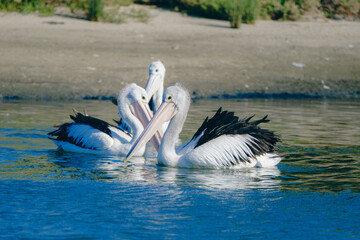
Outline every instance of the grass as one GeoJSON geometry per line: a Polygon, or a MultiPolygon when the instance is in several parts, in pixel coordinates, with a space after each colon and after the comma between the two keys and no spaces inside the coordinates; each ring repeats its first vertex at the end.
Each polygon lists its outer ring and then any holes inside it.
{"type": "Polygon", "coordinates": [[[88,4],[87,10],[86,12],[86,16],[88,20],[93,21],[98,21],[99,19],[99,18],[103,17],[104,14],[103,11],[104,6],[103,5],[102,0],[88,0],[87,4],[88,4]]]}
{"type": "Polygon", "coordinates": [[[126,22],[128,18],[134,19],[140,22],[146,22],[150,19],[150,15],[148,11],[144,9],[137,9],[133,8],[129,11],[122,10],[122,7],[130,6],[133,2],[133,0],[78,0],[72,1],[68,0],[67,7],[68,5],[74,14],[76,10],[85,11],[86,18],[91,21],[99,21],[99,20],[107,22],[116,23],[120,24],[126,22]]]}
{"type": "Polygon", "coordinates": [[[119,6],[115,6],[106,11],[104,11],[103,18],[104,20],[108,22],[121,24],[122,23],[126,22],[125,17],[124,15],[120,13],[120,8],[119,6]]]}
{"type": "Polygon", "coordinates": [[[36,13],[42,16],[49,16],[53,15],[53,13],[55,5],[51,3],[48,3],[42,0],[17,0],[19,1],[11,0],[0,0],[0,10],[4,11],[13,12],[21,12],[25,14],[34,13],[36,13]]]}
{"type": "Polygon", "coordinates": [[[247,0],[244,5],[244,12],[243,16],[242,21],[249,24],[253,24],[259,16],[260,6],[260,0],[247,0]]]}
{"type": "Polygon", "coordinates": [[[131,8],[130,10],[124,11],[121,10],[120,7],[114,7],[104,12],[103,20],[108,22],[115,23],[123,23],[127,21],[129,19],[133,19],[139,22],[145,23],[148,22],[151,17],[151,16],[148,10],[142,9],[131,8]]]}
{"type": "Polygon", "coordinates": [[[324,13],[325,16],[329,18],[341,18],[359,19],[360,17],[360,0],[322,0],[320,1],[321,5],[321,8],[324,13]]]}
{"type": "Polygon", "coordinates": [[[225,0],[224,5],[225,11],[228,16],[228,18],[230,23],[230,27],[233,28],[239,28],[241,23],[242,17],[244,13],[245,1],[241,0],[225,0]]]}
{"type": "Polygon", "coordinates": [[[140,22],[145,23],[149,21],[150,17],[150,15],[148,11],[144,9],[133,9],[135,8],[131,9],[129,14],[127,15],[130,17],[135,19],[140,22]]]}
{"type": "Polygon", "coordinates": [[[331,18],[360,19],[360,0],[0,0],[0,11],[19,12],[26,14],[31,13],[35,13],[41,16],[46,16],[53,15],[55,7],[61,5],[69,7],[71,12],[80,11],[84,12],[88,20],[95,21],[101,20],[118,23],[123,23],[128,18],[133,18],[141,22],[147,22],[150,17],[149,12],[143,9],[133,9],[129,12],[121,12],[121,7],[130,5],[134,3],[151,4],[155,4],[159,6],[165,6],[186,13],[200,16],[210,18],[229,20],[231,28],[239,28],[241,23],[253,23],[259,18],[277,20],[288,20],[295,21],[301,18],[304,13],[322,11],[325,17],[331,18]]]}

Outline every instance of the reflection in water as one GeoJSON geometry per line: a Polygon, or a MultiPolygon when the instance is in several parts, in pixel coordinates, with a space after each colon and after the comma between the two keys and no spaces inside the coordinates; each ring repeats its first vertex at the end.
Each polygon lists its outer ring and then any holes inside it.
{"type": "Polygon", "coordinates": [[[100,156],[57,152],[54,145],[47,138],[46,133],[51,130],[52,125],[68,121],[67,115],[71,113],[71,108],[87,108],[88,112],[107,121],[117,117],[116,108],[108,102],[88,101],[66,103],[62,105],[49,103],[44,104],[39,102],[27,103],[22,101],[18,102],[2,104],[0,115],[0,152],[3,157],[0,161],[0,179],[87,179],[103,181],[135,182],[157,184],[169,184],[179,186],[186,186],[190,185],[203,188],[247,189],[256,188],[280,188],[285,190],[298,191],[308,190],[323,192],[337,192],[347,190],[358,192],[360,188],[360,169],[359,165],[360,153],[360,124],[357,118],[360,107],[358,102],[345,101],[272,100],[210,101],[195,101],[191,108],[181,136],[183,142],[190,139],[205,117],[213,114],[219,106],[233,111],[241,117],[256,114],[258,118],[268,114],[271,121],[266,127],[277,132],[283,140],[280,145],[281,153],[285,158],[276,169],[263,169],[259,168],[235,170],[183,169],[170,168],[158,166],[151,152],[145,158],[137,158],[124,165],[122,157],[112,156],[100,156]]]}
{"type": "Polygon", "coordinates": [[[238,169],[224,169],[220,170],[208,169],[187,169],[156,166],[157,163],[155,158],[151,158],[135,157],[124,164],[121,158],[115,156],[98,158],[98,156],[94,156],[85,160],[85,155],[74,156],[74,154],[64,153],[58,156],[56,163],[61,167],[63,176],[68,171],[70,175],[74,178],[94,179],[102,181],[119,181],[124,183],[133,182],[138,182],[138,184],[166,184],[180,187],[183,186],[189,186],[210,189],[249,189],[266,188],[268,189],[279,188],[280,180],[275,178],[280,176],[280,171],[276,168],[260,168],[238,169]]]}
{"type": "Polygon", "coordinates": [[[224,101],[196,101],[191,108],[181,136],[183,142],[188,141],[207,115],[211,115],[219,106],[234,111],[241,117],[256,114],[258,118],[268,114],[271,121],[266,127],[282,135],[280,146],[284,159],[276,168],[226,169],[184,169],[159,166],[151,151],[143,158],[134,158],[123,164],[123,157],[78,154],[55,151],[55,145],[46,137],[52,125],[66,122],[73,106],[78,109],[87,108],[88,112],[109,122],[118,115],[115,107],[107,102],[85,101],[60,104],[15,102],[1,104],[0,110],[0,234],[5,239],[167,239],[191,238],[224,239],[289,239],[305,239],[311,236],[315,239],[329,239],[360,238],[358,222],[360,178],[360,124],[358,120],[359,102],[335,101],[260,100],[224,101]]]}
{"type": "Polygon", "coordinates": [[[223,170],[218,170],[210,169],[204,170],[173,168],[164,168],[159,171],[159,178],[163,183],[174,184],[180,186],[185,185],[213,190],[216,189],[263,189],[261,188],[271,189],[279,187],[280,180],[275,180],[274,177],[279,176],[281,172],[276,168],[254,168],[230,170],[229,169],[223,170]]]}

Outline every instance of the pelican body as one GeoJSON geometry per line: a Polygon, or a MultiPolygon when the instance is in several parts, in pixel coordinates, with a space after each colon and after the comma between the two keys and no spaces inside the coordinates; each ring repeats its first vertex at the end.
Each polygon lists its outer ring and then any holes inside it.
{"type": "MultiPolygon", "coordinates": [[[[124,155],[128,152],[135,141],[140,135],[146,125],[150,120],[152,116],[151,112],[148,106],[147,95],[145,90],[135,84],[131,84],[122,89],[117,100],[118,109],[120,118],[132,129],[132,136],[130,133],[99,119],[81,114],[76,112],[74,116],[70,116],[73,121],[72,123],[64,123],[56,130],[49,133],[51,140],[61,149],[65,151],[85,153],[105,154],[116,155],[124,155]]],[[[160,138],[155,138],[152,141],[157,150],[160,143],[160,138]]],[[[135,156],[142,156],[146,150],[143,146],[135,156]]]]}
{"type": "Polygon", "coordinates": [[[273,131],[268,130],[257,127],[261,123],[268,122],[267,116],[259,120],[251,121],[252,117],[241,119],[235,116],[233,112],[224,111],[220,108],[211,119],[206,118],[201,126],[190,141],[176,148],[175,144],[184,124],[190,105],[190,96],[187,90],[181,84],[177,84],[168,88],[163,95],[163,101],[156,113],[130,151],[125,161],[137,152],[153,135],[161,126],[163,122],[170,121],[169,125],[162,139],[158,153],[158,160],[159,164],[175,167],[198,168],[237,168],[258,166],[265,167],[275,166],[281,161],[281,157],[276,153],[276,143],[280,140],[273,131]]]}

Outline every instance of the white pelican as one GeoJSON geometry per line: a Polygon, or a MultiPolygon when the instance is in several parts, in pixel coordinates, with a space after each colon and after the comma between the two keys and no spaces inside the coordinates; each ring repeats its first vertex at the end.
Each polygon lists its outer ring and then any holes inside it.
{"type": "MultiPolygon", "coordinates": [[[[161,104],[164,90],[164,83],[165,73],[166,71],[164,66],[161,61],[155,61],[150,64],[149,69],[149,77],[145,87],[145,89],[148,94],[150,100],[149,105],[150,108],[153,112],[154,115],[161,104]]],[[[162,135],[166,130],[168,126],[169,122],[164,122],[161,129],[160,128],[158,132],[162,135]]],[[[176,141],[179,142],[180,140],[176,141]]]]}
{"type": "Polygon", "coordinates": [[[148,80],[146,84],[145,89],[148,95],[150,102],[150,107],[152,111],[153,109],[154,114],[161,104],[162,102],[162,97],[164,89],[164,83],[165,73],[166,71],[164,66],[161,61],[155,61],[150,64],[149,69],[149,75],[148,80]]]}
{"type": "Polygon", "coordinates": [[[164,121],[170,121],[168,128],[165,133],[161,142],[158,154],[158,161],[160,164],[174,167],[186,167],[190,168],[195,167],[220,168],[234,167],[234,168],[259,166],[266,167],[274,166],[281,161],[281,157],[274,152],[279,138],[271,131],[259,128],[258,124],[269,121],[266,116],[262,119],[250,122],[251,117],[240,120],[235,116],[233,112],[222,111],[221,107],[211,119],[206,118],[202,125],[194,135],[192,139],[188,142],[176,149],[175,144],[184,124],[190,104],[190,96],[187,90],[179,84],[177,84],[168,88],[165,92],[163,98],[163,102],[150,122],[132,148],[124,161],[128,159],[138,151],[149,140],[164,121]]]}
{"type": "MultiPolygon", "coordinates": [[[[146,84],[145,89],[148,95],[149,107],[153,111],[154,115],[156,111],[160,105],[162,101],[162,97],[164,89],[165,68],[162,62],[160,61],[155,61],[150,64],[149,69],[149,76],[146,84]]],[[[115,121],[119,126],[119,128],[128,132],[130,132],[130,130],[128,126],[120,119],[120,121],[115,121]]],[[[165,131],[167,126],[165,123],[162,130],[165,131]]],[[[116,105],[118,105],[117,101],[113,100],[112,102],[116,105]]]]}
{"type": "MultiPolygon", "coordinates": [[[[75,116],[70,116],[74,122],[62,124],[58,129],[49,133],[50,137],[58,147],[58,149],[62,149],[66,151],[74,152],[119,155],[125,155],[130,149],[143,130],[146,125],[150,120],[152,116],[151,112],[148,106],[147,95],[145,90],[135,84],[131,84],[122,89],[118,97],[118,109],[120,118],[124,120],[132,130],[133,136],[117,127],[99,119],[84,115],[76,112],[75,116]]],[[[159,137],[151,141],[157,150],[160,143],[159,137]]],[[[138,151],[137,156],[142,156],[145,151],[144,147],[138,151]]]]}

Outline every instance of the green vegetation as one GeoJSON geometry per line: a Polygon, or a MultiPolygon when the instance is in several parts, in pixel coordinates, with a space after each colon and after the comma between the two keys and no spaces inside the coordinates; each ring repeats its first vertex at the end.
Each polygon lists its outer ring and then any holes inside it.
{"type": "Polygon", "coordinates": [[[335,18],[344,17],[352,19],[356,19],[360,18],[360,0],[321,0],[321,8],[327,18],[335,18]]]}
{"type": "Polygon", "coordinates": [[[230,26],[233,28],[238,28],[240,27],[240,23],[242,19],[242,17],[244,13],[244,9],[245,5],[243,0],[226,0],[224,3],[224,5],[225,11],[228,16],[230,22],[230,26]]]}
{"type": "Polygon", "coordinates": [[[129,13],[126,15],[132,18],[136,19],[140,22],[146,23],[150,19],[150,15],[149,12],[143,9],[131,9],[129,13]]]}
{"type": "Polygon", "coordinates": [[[254,23],[256,20],[259,14],[259,7],[260,1],[258,0],[224,0],[223,6],[225,10],[226,15],[225,17],[229,20],[231,28],[239,28],[241,22],[250,23],[254,23]]]}
{"type": "Polygon", "coordinates": [[[248,0],[243,4],[245,4],[244,11],[244,17],[241,19],[246,23],[251,24],[255,23],[255,21],[258,17],[259,14],[260,0],[248,0]]]}
{"type": "Polygon", "coordinates": [[[149,21],[150,15],[145,9],[132,9],[125,12],[121,11],[121,7],[130,5],[134,3],[147,4],[154,4],[158,6],[166,7],[186,13],[211,18],[229,20],[231,28],[239,28],[241,23],[253,23],[258,19],[287,20],[295,21],[301,18],[302,15],[316,13],[328,18],[339,19],[343,18],[348,19],[360,19],[360,0],[0,0],[0,10],[5,11],[13,11],[25,13],[36,13],[43,16],[52,15],[56,6],[66,6],[74,13],[79,11],[83,12],[83,16],[87,19],[93,21],[101,20],[106,21],[120,23],[124,22],[128,18],[134,18],[141,22],[149,21]]]}
{"type": "Polygon", "coordinates": [[[0,0],[0,10],[8,11],[13,12],[21,12],[25,14],[32,13],[36,13],[42,16],[46,16],[53,15],[53,12],[55,5],[46,1],[40,0],[0,0]]]}
{"type": "Polygon", "coordinates": [[[101,21],[117,23],[122,23],[126,21],[126,19],[134,19],[140,22],[146,22],[150,19],[150,15],[148,11],[143,9],[130,8],[122,11],[121,7],[129,6],[135,2],[132,0],[0,0],[0,11],[15,12],[20,12],[24,14],[34,13],[43,16],[54,15],[56,8],[60,6],[68,8],[70,12],[74,17],[83,18],[92,21],[101,21]]]}
{"type": "Polygon", "coordinates": [[[318,14],[322,12],[325,17],[332,18],[339,18],[356,19],[360,18],[360,0],[135,0],[139,3],[154,4],[161,6],[169,7],[175,10],[190,14],[211,18],[229,20],[231,27],[239,27],[241,22],[248,23],[254,23],[257,19],[288,20],[295,21],[301,18],[302,15],[307,14],[318,14]]]}
{"type": "Polygon", "coordinates": [[[89,0],[88,2],[88,6],[86,14],[87,19],[91,21],[98,21],[99,18],[103,16],[103,8],[102,1],[100,0],[89,0]]]}

